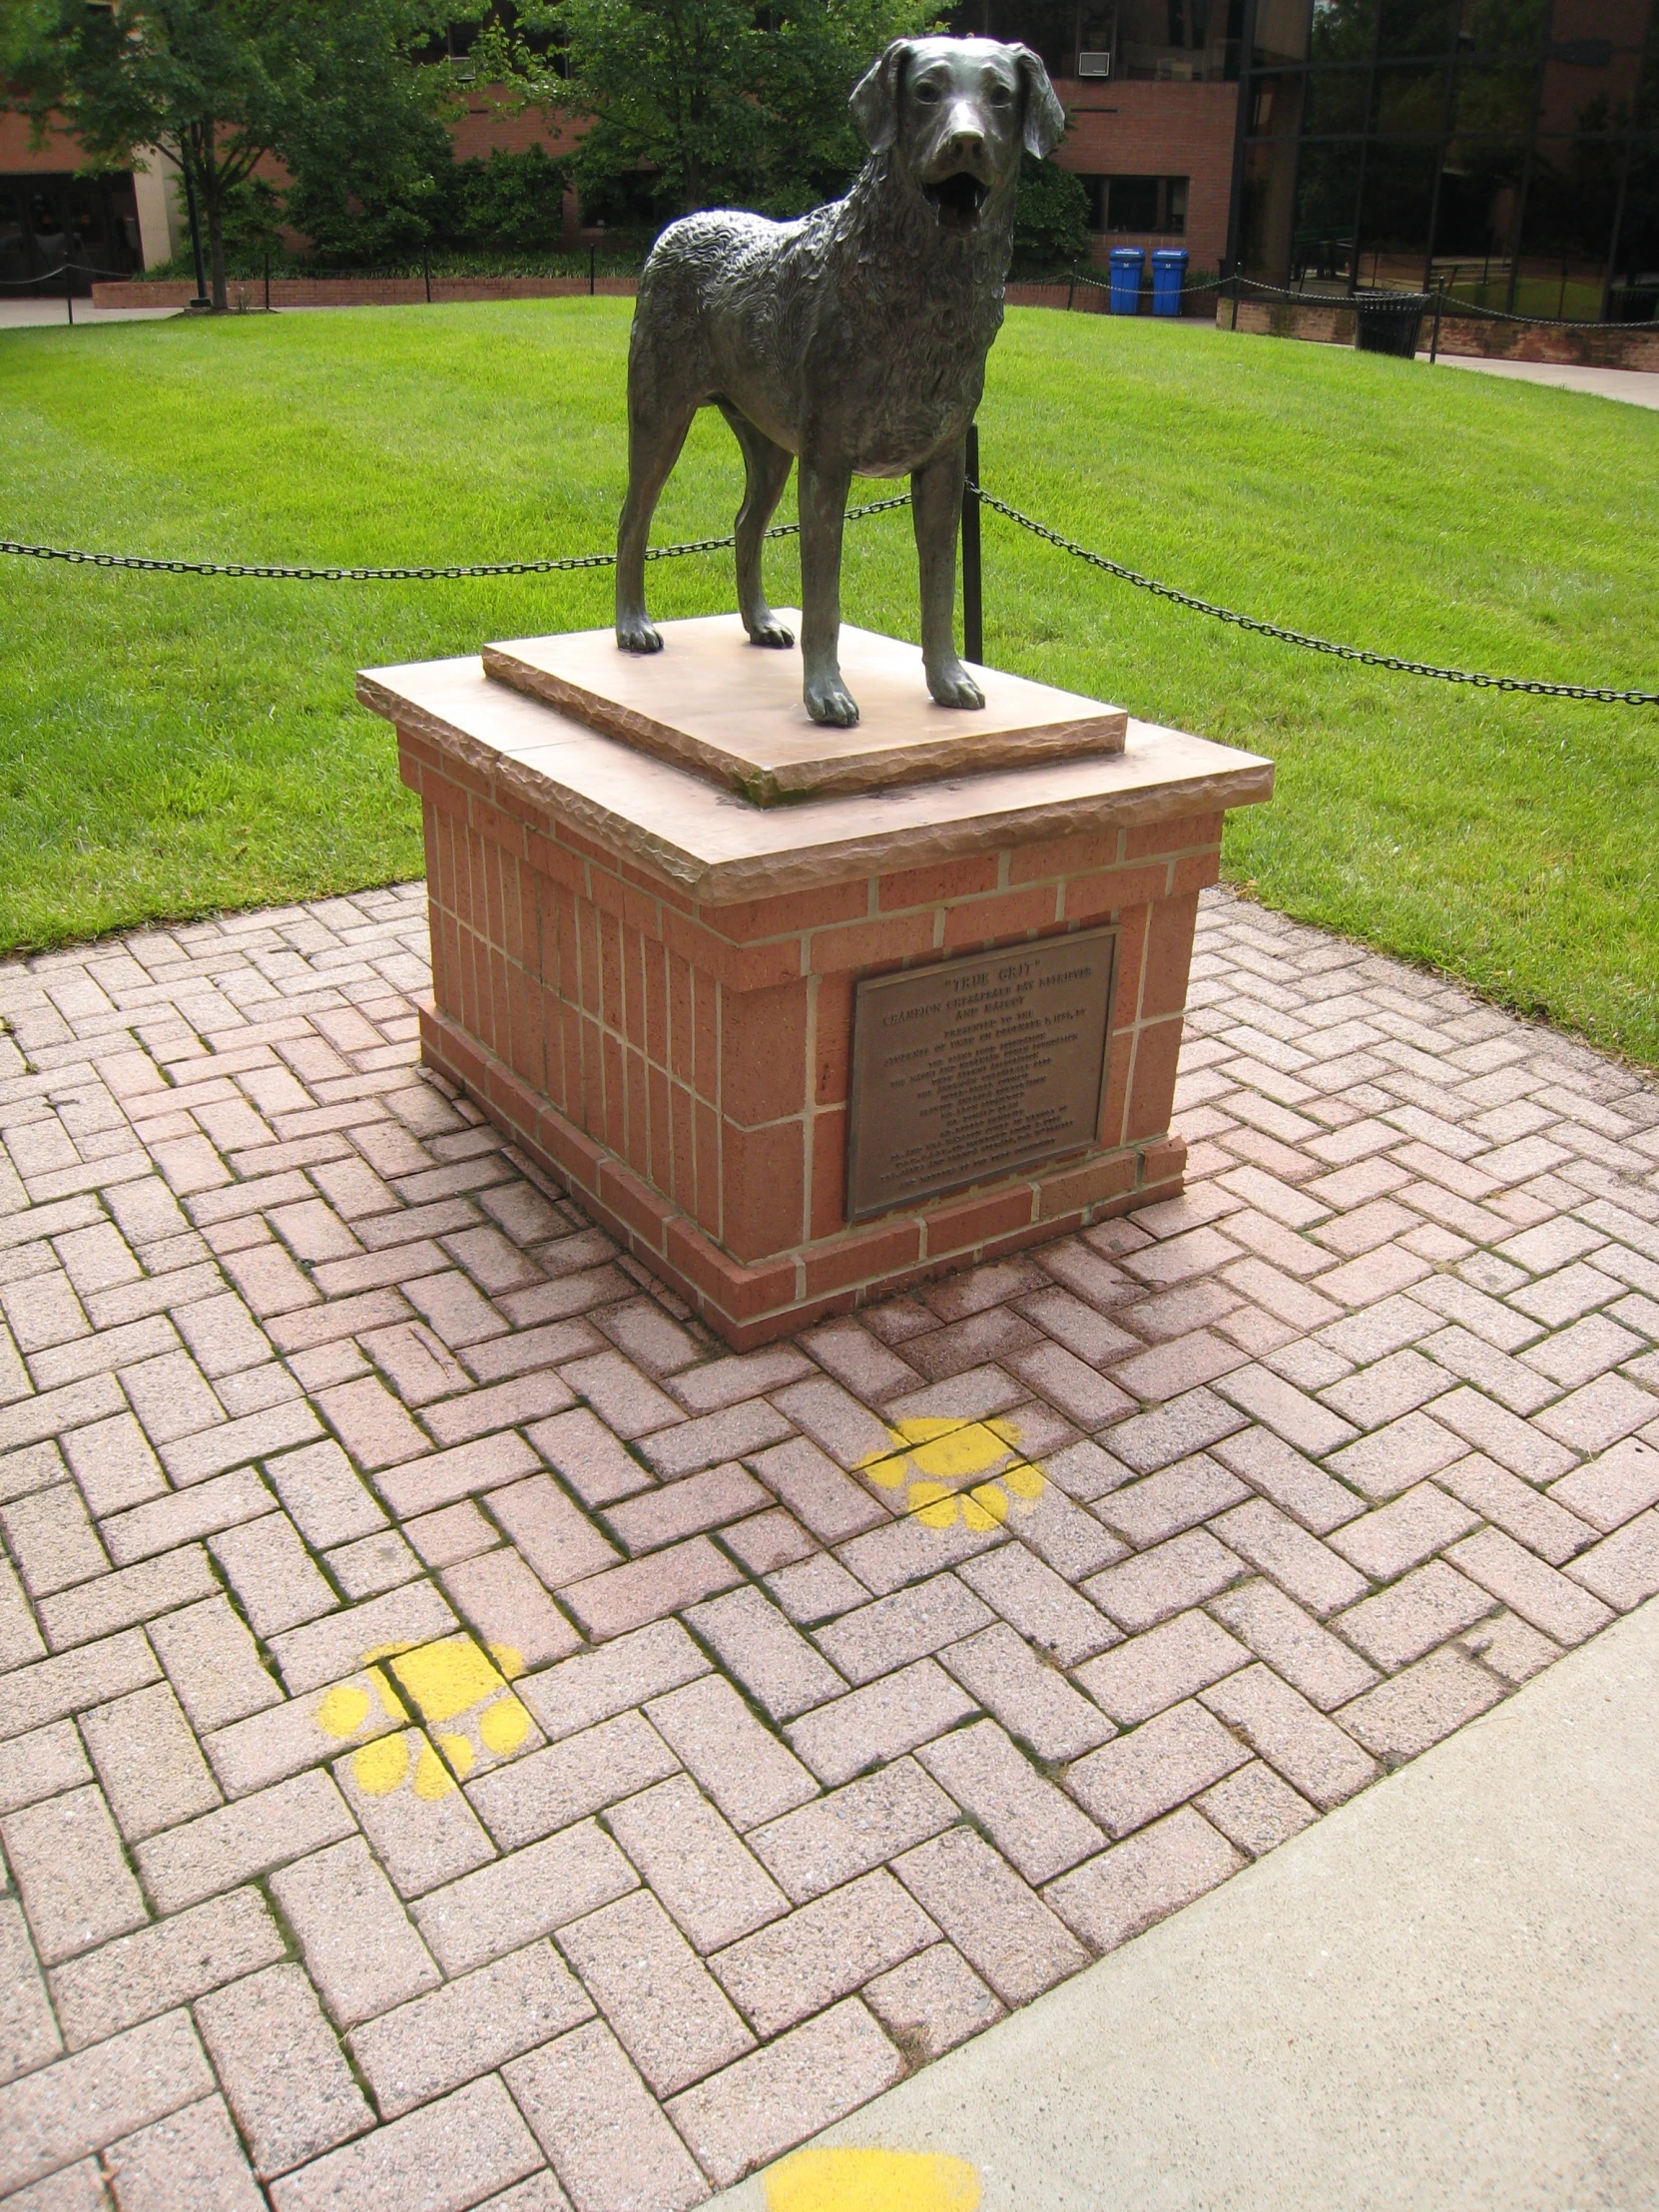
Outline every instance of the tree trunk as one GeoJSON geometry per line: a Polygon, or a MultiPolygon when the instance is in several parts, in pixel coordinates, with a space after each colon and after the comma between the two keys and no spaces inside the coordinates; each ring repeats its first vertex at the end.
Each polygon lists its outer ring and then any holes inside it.
{"type": "Polygon", "coordinates": [[[209,235],[210,283],[213,309],[216,313],[229,312],[224,232],[224,185],[216,155],[214,126],[210,122],[202,127],[202,158],[200,175],[209,235]]]}

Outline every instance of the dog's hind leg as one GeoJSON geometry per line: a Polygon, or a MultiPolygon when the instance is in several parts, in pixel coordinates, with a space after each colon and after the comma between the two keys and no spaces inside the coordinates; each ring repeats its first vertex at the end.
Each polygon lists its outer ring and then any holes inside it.
{"type": "Polygon", "coordinates": [[[750,640],[761,647],[788,648],[795,644],[793,633],[773,614],[763,590],[762,559],[764,534],[786,486],[794,455],[771,440],[731,403],[722,400],[717,403],[742,448],[746,470],[746,493],[736,519],[736,565],[741,616],[750,640]]]}
{"type": "Polygon", "coordinates": [[[810,716],[816,723],[848,727],[858,722],[858,708],[843,684],[838,664],[839,598],[838,587],[845,504],[850,484],[850,471],[841,467],[822,468],[811,465],[804,454],[800,465],[799,488],[802,535],[804,698],[810,716]]]}
{"type": "Polygon", "coordinates": [[[983,708],[985,696],[955,652],[954,619],[958,534],[965,468],[965,448],[960,441],[911,474],[912,517],[919,562],[921,624],[924,670],[930,697],[940,705],[968,709],[983,708]]]}
{"type": "Polygon", "coordinates": [[[662,639],[647,615],[644,585],[645,557],[654,509],[682,448],[697,409],[697,400],[642,402],[631,387],[629,410],[629,483],[619,524],[616,577],[616,635],[620,649],[644,655],[662,650],[662,639]]]}

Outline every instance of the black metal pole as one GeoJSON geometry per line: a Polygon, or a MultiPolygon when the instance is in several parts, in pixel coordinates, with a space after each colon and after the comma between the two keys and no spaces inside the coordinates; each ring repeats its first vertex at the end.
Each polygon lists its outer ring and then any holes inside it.
{"type": "Polygon", "coordinates": [[[271,312],[271,259],[269,245],[265,250],[264,261],[264,305],[267,312],[271,312]]]}
{"type": "Polygon", "coordinates": [[[1444,300],[1444,283],[1435,292],[1435,301],[1429,358],[1429,365],[1434,365],[1436,361],[1442,309],[1444,300]]]}
{"type": "Polygon", "coordinates": [[[974,664],[983,665],[982,575],[979,497],[979,455],[976,423],[969,423],[965,439],[965,475],[961,522],[962,590],[964,658],[974,664]]]}
{"type": "Polygon", "coordinates": [[[423,279],[426,304],[431,302],[431,284],[429,263],[429,247],[423,247],[423,279]]]}
{"type": "Polygon", "coordinates": [[[589,290],[590,296],[594,296],[596,289],[596,246],[590,242],[589,259],[589,290]]]}
{"type": "Polygon", "coordinates": [[[181,162],[186,186],[188,214],[191,232],[197,289],[197,295],[190,304],[197,309],[212,306],[208,292],[197,197],[190,165],[181,145],[181,162]]]}
{"type": "Polygon", "coordinates": [[[67,318],[69,325],[73,327],[73,267],[66,261],[64,267],[67,318]]]}
{"type": "Polygon", "coordinates": [[[1077,277],[1076,264],[1072,263],[1070,271],[1068,287],[1067,308],[1068,313],[1072,310],[1075,296],[1077,277]]]}

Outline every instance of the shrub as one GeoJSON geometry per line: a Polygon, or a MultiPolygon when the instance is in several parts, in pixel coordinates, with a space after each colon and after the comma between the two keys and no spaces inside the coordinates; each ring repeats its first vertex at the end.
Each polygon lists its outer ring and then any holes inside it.
{"type": "Polygon", "coordinates": [[[494,149],[486,161],[472,160],[456,166],[456,178],[446,181],[445,244],[494,255],[540,256],[555,250],[563,230],[562,200],[567,178],[566,166],[552,160],[538,144],[516,154],[494,149]]]}
{"type": "Polygon", "coordinates": [[[1039,161],[1026,154],[1022,159],[1014,233],[1014,269],[1017,274],[1047,273],[1088,257],[1090,195],[1078,176],[1047,161],[1039,161]]]}

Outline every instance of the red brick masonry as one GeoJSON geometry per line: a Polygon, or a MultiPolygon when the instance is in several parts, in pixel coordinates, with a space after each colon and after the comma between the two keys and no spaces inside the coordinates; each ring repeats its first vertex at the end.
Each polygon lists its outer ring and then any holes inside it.
{"type": "Polygon", "coordinates": [[[1034,842],[736,904],[708,905],[407,729],[399,729],[401,776],[422,797],[431,905],[435,1011],[422,1017],[424,1058],[466,1089],[638,1257],[668,1279],[731,1344],[744,1349],[927,1278],[1074,1230],[1180,1190],[1185,1145],[1168,1134],[1199,888],[1217,880],[1223,815],[1212,813],[1034,842]],[[1109,922],[1121,930],[1107,1085],[1095,1150],[848,1230],[843,1215],[852,988],[858,977],[1109,922]]]}
{"type": "MultiPolygon", "coordinates": [[[[1494,323],[1483,318],[1446,313],[1441,318],[1438,340],[1439,353],[1534,362],[1564,363],[1638,370],[1659,370],[1659,326],[1645,324],[1581,326],[1533,323],[1494,323]]],[[[1237,305],[1226,292],[1217,295],[1216,322],[1223,329],[1347,345],[1354,342],[1355,309],[1345,301],[1313,297],[1306,300],[1245,299],[1237,305]]],[[[1419,343],[1428,346],[1430,317],[1425,318],[1419,343]]]]}

